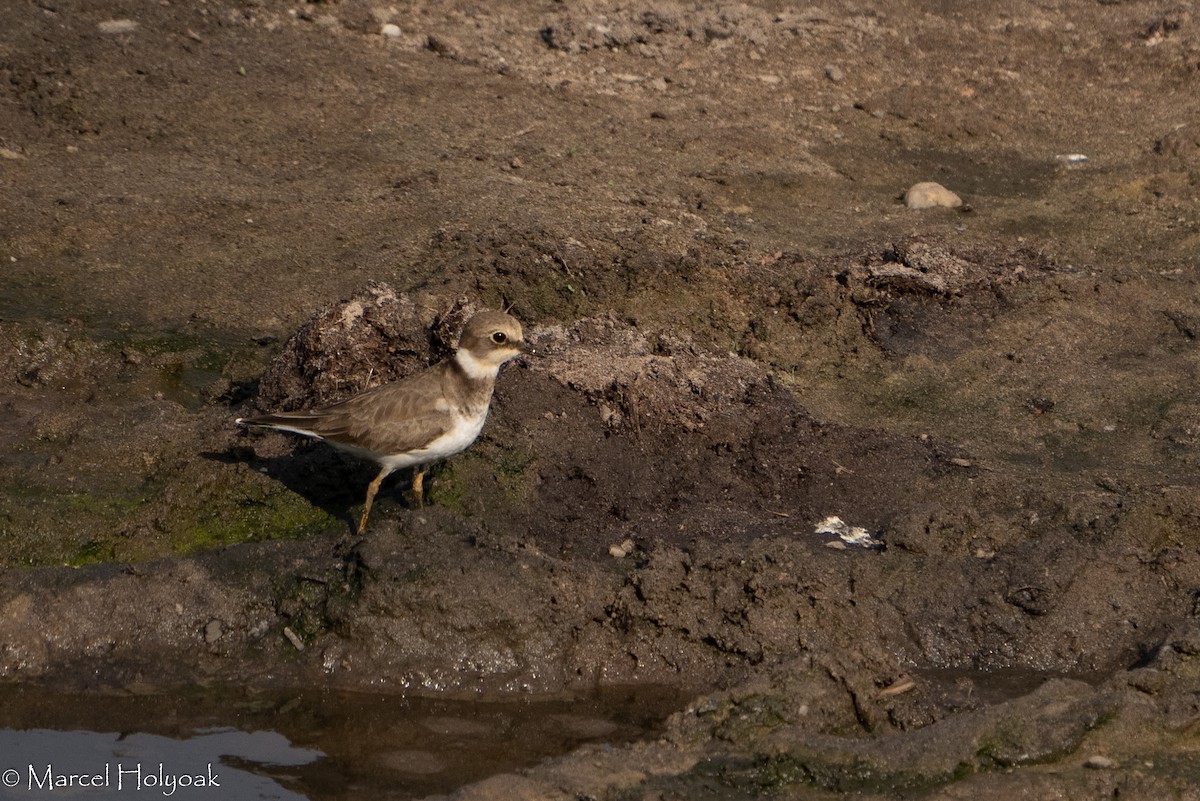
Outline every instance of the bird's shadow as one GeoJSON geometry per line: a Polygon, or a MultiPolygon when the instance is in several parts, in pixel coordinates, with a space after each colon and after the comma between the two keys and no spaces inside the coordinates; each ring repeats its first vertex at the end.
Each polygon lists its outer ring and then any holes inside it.
{"type": "MultiPolygon", "coordinates": [[[[276,456],[260,456],[251,440],[235,442],[222,451],[201,452],[203,458],[227,464],[244,464],[280,483],[329,515],[345,523],[352,535],[356,533],[358,519],[369,482],[378,474],[378,467],[371,463],[342,454],[327,444],[298,439],[292,452],[276,456]]],[[[395,475],[406,476],[408,471],[401,471],[386,479],[375,502],[391,498],[408,505],[399,488],[404,483],[395,481],[395,475]]],[[[281,436],[273,433],[260,436],[281,436]]]]}

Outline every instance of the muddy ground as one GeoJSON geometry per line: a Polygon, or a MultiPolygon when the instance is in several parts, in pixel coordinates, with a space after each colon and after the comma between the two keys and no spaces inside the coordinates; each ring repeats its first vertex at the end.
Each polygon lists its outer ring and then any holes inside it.
{"type": "Polygon", "coordinates": [[[0,561],[0,671],[8,681],[84,690],[207,685],[315,686],[456,696],[557,695],[608,684],[670,685],[692,697],[656,742],[580,750],[522,774],[502,775],[460,790],[462,798],[830,798],[1196,797],[1200,666],[1199,401],[1200,18],[1193,2],[821,3],[321,3],[20,0],[0,10],[0,561]],[[433,473],[428,508],[411,509],[401,481],[388,485],[364,537],[351,528],[371,468],[278,435],[244,436],[231,423],[247,411],[348,394],[438,356],[453,333],[428,327],[461,299],[484,308],[513,304],[538,352],[505,370],[481,441],[433,473]],[[937,180],[963,197],[961,209],[908,210],[900,195],[921,180],[937,180]],[[871,531],[884,547],[864,549],[814,531],[831,514],[871,531]]]}

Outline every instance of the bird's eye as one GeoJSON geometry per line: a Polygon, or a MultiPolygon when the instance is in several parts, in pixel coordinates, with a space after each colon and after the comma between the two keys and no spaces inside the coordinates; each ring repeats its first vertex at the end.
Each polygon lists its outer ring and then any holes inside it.
{"type": "Polygon", "coordinates": [[[490,337],[492,342],[496,344],[501,344],[505,343],[507,339],[507,335],[502,331],[496,331],[490,337]]]}

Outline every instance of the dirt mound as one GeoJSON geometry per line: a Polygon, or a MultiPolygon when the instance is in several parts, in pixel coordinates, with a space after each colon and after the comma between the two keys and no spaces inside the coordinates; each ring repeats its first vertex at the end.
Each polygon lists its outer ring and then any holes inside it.
{"type": "Polygon", "coordinates": [[[322,403],[330,403],[409,374],[452,353],[463,322],[475,311],[474,305],[462,300],[449,303],[444,310],[429,314],[412,299],[381,282],[370,282],[363,290],[314,314],[287,340],[279,356],[274,359],[258,383],[255,403],[262,410],[291,410],[322,403]]]}
{"type": "Polygon", "coordinates": [[[536,329],[530,338],[537,357],[530,365],[536,372],[548,374],[565,387],[580,393],[597,407],[603,422],[610,430],[627,429],[637,430],[651,422],[693,431],[701,429],[711,417],[746,403],[749,393],[769,380],[758,365],[734,355],[707,352],[690,339],[668,334],[650,334],[611,318],[581,320],[572,325],[536,329]]]}

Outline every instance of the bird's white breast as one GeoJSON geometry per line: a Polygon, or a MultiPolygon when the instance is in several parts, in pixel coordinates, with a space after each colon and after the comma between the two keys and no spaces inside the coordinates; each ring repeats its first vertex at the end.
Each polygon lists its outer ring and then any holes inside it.
{"type": "Polygon", "coordinates": [[[488,411],[486,406],[475,415],[454,414],[454,423],[448,431],[424,447],[402,454],[391,455],[380,458],[379,462],[394,470],[418,464],[430,463],[463,451],[477,439],[484,425],[488,411]]]}

